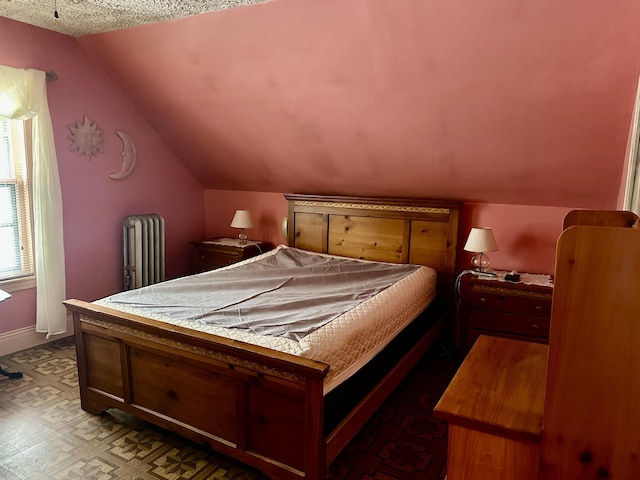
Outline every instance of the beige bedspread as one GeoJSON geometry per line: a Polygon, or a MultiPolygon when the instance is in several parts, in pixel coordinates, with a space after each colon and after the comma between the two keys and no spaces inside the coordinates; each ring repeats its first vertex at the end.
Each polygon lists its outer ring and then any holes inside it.
{"type": "MultiPolygon", "coordinates": [[[[409,271],[376,294],[365,299],[360,299],[350,308],[303,335],[297,334],[294,339],[284,335],[264,335],[247,328],[228,328],[190,318],[175,318],[166,312],[131,303],[117,303],[111,300],[121,294],[95,301],[100,305],[213,334],[328,363],[330,367],[325,383],[325,394],[330,391],[360,368],[393,339],[395,335],[422,312],[435,296],[436,273],[432,268],[421,266],[410,266],[409,271]]],[[[262,264],[281,252],[294,251],[295,249],[281,245],[274,250],[228,267],[184,278],[205,279],[220,276],[225,277],[234,271],[255,264],[262,264]]],[[[347,260],[357,265],[390,266],[408,266],[350,259],[325,254],[304,252],[320,260],[318,264],[347,260]]],[[[312,302],[313,290],[305,296],[312,302]]],[[[257,266],[252,271],[257,272],[263,267],[257,266]]],[[[213,294],[200,292],[204,296],[213,294]]]]}
{"type": "Polygon", "coordinates": [[[236,268],[202,273],[116,294],[106,299],[111,305],[124,305],[158,315],[228,328],[244,329],[259,335],[282,336],[298,340],[382,291],[419,268],[414,265],[359,261],[351,258],[320,256],[310,252],[293,248],[280,248],[272,254],[253,262],[240,264],[236,268]]]}

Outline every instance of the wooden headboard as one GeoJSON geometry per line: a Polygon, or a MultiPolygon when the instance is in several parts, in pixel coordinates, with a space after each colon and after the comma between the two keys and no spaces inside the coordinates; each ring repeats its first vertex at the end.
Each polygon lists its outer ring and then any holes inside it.
{"type": "Polygon", "coordinates": [[[288,244],[297,248],[355,258],[388,262],[421,264],[434,268],[438,273],[439,287],[448,289],[454,283],[458,222],[461,204],[457,202],[438,200],[374,198],[285,194],[289,206],[288,219],[288,244]]]}

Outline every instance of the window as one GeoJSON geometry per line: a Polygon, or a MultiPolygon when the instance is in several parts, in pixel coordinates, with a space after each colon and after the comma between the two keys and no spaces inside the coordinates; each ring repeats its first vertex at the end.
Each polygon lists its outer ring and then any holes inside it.
{"type": "Polygon", "coordinates": [[[0,286],[10,290],[33,287],[34,262],[33,261],[29,178],[27,163],[27,146],[25,140],[25,122],[17,120],[0,120],[0,286]]]}
{"type": "Polygon", "coordinates": [[[640,80],[639,78],[638,88],[632,122],[632,127],[631,142],[629,154],[628,165],[627,179],[623,209],[635,212],[640,215],[640,80]]]}

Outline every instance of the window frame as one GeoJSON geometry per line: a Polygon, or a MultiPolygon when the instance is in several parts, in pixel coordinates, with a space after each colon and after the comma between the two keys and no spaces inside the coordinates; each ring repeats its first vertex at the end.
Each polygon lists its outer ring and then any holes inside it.
{"type": "Polygon", "coordinates": [[[10,131],[13,136],[21,129],[23,138],[13,139],[15,149],[16,140],[18,148],[24,149],[25,177],[15,180],[15,195],[19,221],[20,236],[26,240],[22,243],[28,249],[23,255],[31,265],[31,274],[18,275],[0,280],[0,289],[10,292],[36,287],[35,262],[35,254],[33,240],[33,226],[32,195],[30,183],[32,177],[31,144],[31,120],[20,121],[0,119],[0,121],[10,123],[10,131]]]}
{"type": "Polygon", "coordinates": [[[627,175],[624,198],[623,209],[628,210],[640,215],[640,78],[639,78],[632,118],[631,132],[629,154],[627,168],[627,175]]]}

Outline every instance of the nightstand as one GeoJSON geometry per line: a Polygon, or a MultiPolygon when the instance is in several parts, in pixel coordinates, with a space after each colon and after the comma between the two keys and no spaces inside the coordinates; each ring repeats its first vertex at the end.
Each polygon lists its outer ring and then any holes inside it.
{"type": "Polygon", "coordinates": [[[504,281],[505,272],[497,272],[497,277],[480,277],[467,272],[459,278],[458,301],[458,319],[462,346],[470,348],[480,335],[489,335],[548,344],[553,288],[550,276],[542,275],[521,274],[521,282],[504,281]]]}
{"type": "Polygon", "coordinates": [[[194,241],[190,243],[195,246],[194,257],[194,269],[196,273],[207,271],[229,265],[239,261],[247,259],[268,251],[274,247],[270,243],[253,241],[248,240],[245,245],[241,245],[238,239],[230,238],[213,238],[205,241],[194,241]]]}

